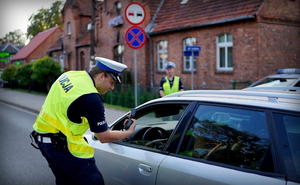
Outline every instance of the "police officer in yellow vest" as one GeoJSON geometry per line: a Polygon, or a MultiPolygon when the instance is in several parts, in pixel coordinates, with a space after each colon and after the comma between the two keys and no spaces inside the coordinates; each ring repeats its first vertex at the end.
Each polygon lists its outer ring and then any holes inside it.
{"type": "Polygon", "coordinates": [[[176,66],[173,62],[167,61],[166,64],[166,72],[167,76],[164,76],[161,80],[160,82],[159,93],[161,97],[168,95],[172,93],[178,92],[180,91],[184,91],[184,87],[181,81],[180,77],[176,76],[174,76],[175,70],[174,70],[176,66]]]}
{"type": "Polygon", "coordinates": [[[128,67],[123,64],[105,58],[97,57],[94,59],[98,62],[88,72],[84,71],[70,71],[61,75],[53,84],[38,116],[33,126],[34,130],[31,134],[35,139],[42,154],[48,162],[50,167],[56,178],[56,184],[80,184],[84,185],[93,184],[104,184],[102,176],[95,163],[94,154],[94,148],[87,143],[84,138],[84,134],[88,128],[94,133],[101,143],[117,141],[132,135],[134,131],[136,123],[134,119],[132,124],[128,130],[124,131],[116,131],[108,130],[108,125],[105,119],[103,99],[100,94],[104,94],[110,90],[113,90],[116,82],[121,84],[119,74],[128,67]]]}

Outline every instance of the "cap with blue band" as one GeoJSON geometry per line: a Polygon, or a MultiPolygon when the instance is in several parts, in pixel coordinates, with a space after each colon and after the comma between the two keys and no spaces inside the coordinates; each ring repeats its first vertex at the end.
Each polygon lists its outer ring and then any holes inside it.
{"type": "Polygon", "coordinates": [[[110,74],[118,83],[121,83],[121,81],[119,77],[120,73],[126,69],[127,67],[127,66],[118,62],[108,59],[100,57],[95,57],[96,62],[97,61],[96,65],[100,68],[104,70],[110,74]]]}
{"type": "Polygon", "coordinates": [[[167,61],[165,67],[166,65],[166,69],[169,68],[175,68],[176,66],[173,62],[167,61]]]}

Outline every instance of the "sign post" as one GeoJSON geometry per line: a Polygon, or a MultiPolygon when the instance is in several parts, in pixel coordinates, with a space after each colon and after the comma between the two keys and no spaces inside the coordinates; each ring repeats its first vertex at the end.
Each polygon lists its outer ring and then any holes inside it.
{"type": "Polygon", "coordinates": [[[126,32],[125,34],[125,38],[126,42],[129,46],[130,47],[134,49],[134,68],[135,98],[135,106],[139,105],[138,104],[137,99],[138,101],[137,92],[137,72],[136,49],[138,49],[145,45],[146,41],[146,35],[145,31],[141,28],[136,25],[138,25],[142,23],[145,19],[145,15],[146,16],[144,7],[139,4],[140,3],[133,2],[129,4],[128,4],[125,9],[125,17],[128,22],[134,26],[129,27],[126,32]]]}
{"type": "Polygon", "coordinates": [[[195,89],[194,88],[194,56],[199,56],[199,52],[201,51],[201,47],[199,46],[187,46],[185,47],[184,56],[192,56],[191,67],[191,90],[195,89]]]}

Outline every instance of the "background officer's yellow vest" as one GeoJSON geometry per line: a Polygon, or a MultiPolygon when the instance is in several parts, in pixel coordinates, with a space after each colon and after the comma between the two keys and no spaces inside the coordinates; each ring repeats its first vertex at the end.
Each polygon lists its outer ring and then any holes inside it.
{"type": "Polygon", "coordinates": [[[168,77],[166,75],[165,79],[165,83],[163,85],[163,90],[165,95],[168,95],[172,93],[179,92],[179,78],[178,76],[174,76],[174,79],[173,84],[171,89],[170,84],[168,77]]]}
{"type": "Polygon", "coordinates": [[[87,144],[87,143],[84,139],[84,134],[89,127],[89,125],[86,118],[82,117],[82,123],[80,124],[71,122],[67,116],[67,110],[71,103],[79,97],[85,94],[92,93],[98,93],[94,85],[93,81],[86,71],[71,71],[63,74],[54,82],[38,116],[33,126],[36,131],[40,133],[55,133],[62,132],[67,138],[69,151],[75,156],[82,158],[90,158],[94,156],[94,148],[87,144]]]}

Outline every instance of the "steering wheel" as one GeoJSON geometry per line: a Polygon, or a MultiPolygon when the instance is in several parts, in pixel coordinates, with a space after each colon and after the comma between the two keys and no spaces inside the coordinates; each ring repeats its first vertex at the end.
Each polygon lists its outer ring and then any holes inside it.
{"type": "Polygon", "coordinates": [[[163,128],[157,127],[152,127],[148,129],[147,129],[143,135],[141,140],[148,141],[159,139],[165,139],[169,137],[169,133],[165,130],[163,128]]]}

